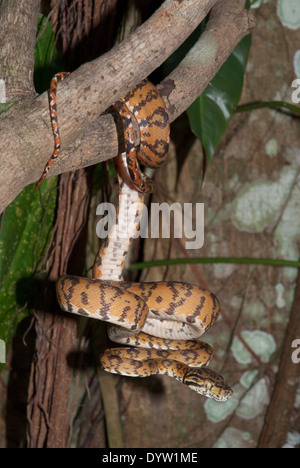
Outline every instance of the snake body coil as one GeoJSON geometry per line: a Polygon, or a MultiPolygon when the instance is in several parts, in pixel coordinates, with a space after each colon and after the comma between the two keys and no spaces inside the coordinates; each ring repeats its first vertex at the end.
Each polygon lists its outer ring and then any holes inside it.
{"type": "MultiPolygon", "coordinates": [[[[57,281],[56,288],[58,301],[62,309],[71,313],[101,320],[110,324],[108,332],[111,339],[124,347],[107,349],[101,357],[101,366],[109,372],[130,376],[147,376],[155,374],[165,374],[178,380],[196,392],[219,401],[226,401],[233,392],[226,384],[223,378],[211,370],[206,368],[213,356],[213,349],[198,339],[216,322],[220,312],[218,300],[212,293],[199,287],[180,282],[166,282],[132,283],[123,281],[122,273],[126,256],[135,233],[139,226],[144,194],[154,191],[153,181],[144,175],[140,169],[139,164],[157,168],[163,165],[167,157],[169,142],[169,121],[164,102],[155,86],[146,79],[114,104],[122,120],[126,153],[114,158],[119,178],[119,209],[117,221],[95,259],[92,279],[73,276],[63,276],[57,281]],[[137,120],[140,130],[140,146],[136,149],[133,129],[132,118],[137,120]]],[[[55,151],[59,146],[59,133],[55,132],[55,151]]],[[[54,93],[52,108],[56,105],[54,93]]],[[[58,156],[55,152],[52,161],[58,156]]]]}

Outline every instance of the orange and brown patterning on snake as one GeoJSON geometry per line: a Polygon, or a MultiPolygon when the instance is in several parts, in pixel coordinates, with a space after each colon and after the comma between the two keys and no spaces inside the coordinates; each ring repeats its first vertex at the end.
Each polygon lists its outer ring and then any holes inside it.
{"type": "Polygon", "coordinates": [[[57,283],[58,300],[62,309],[72,313],[104,321],[110,324],[108,331],[111,340],[129,347],[107,349],[101,358],[102,367],[110,372],[128,376],[148,376],[159,373],[175,378],[200,394],[219,401],[225,401],[233,394],[222,377],[211,370],[202,368],[209,364],[213,356],[213,349],[198,339],[216,322],[220,312],[219,302],[213,294],[197,286],[180,282],[163,282],[135,283],[120,281],[102,281],[72,276],[63,276],[57,283]]]}
{"type": "Polygon", "coordinates": [[[59,82],[63,80],[71,74],[68,72],[61,72],[56,74],[51,81],[49,93],[48,92],[49,99],[50,115],[51,123],[54,139],[54,148],[53,153],[51,157],[47,163],[41,176],[35,187],[36,189],[40,186],[47,176],[51,166],[55,161],[59,155],[60,151],[60,138],[58,120],[57,114],[56,97],[56,92],[59,82]]]}
{"type": "MultiPolygon", "coordinates": [[[[144,194],[154,191],[154,182],[144,175],[140,169],[139,164],[157,168],[164,164],[167,156],[169,143],[169,122],[165,104],[158,91],[148,80],[144,80],[115,104],[122,120],[126,153],[114,158],[119,178],[119,209],[117,221],[96,258],[93,270],[93,279],[70,276],[64,276],[59,279],[56,286],[58,302],[64,311],[109,322],[109,336],[113,341],[127,346],[120,348],[112,348],[105,351],[101,358],[102,367],[109,372],[132,376],[147,376],[159,373],[168,375],[178,380],[196,392],[219,401],[226,401],[233,392],[226,384],[223,378],[211,370],[206,368],[213,356],[212,347],[198,340],[217,320],[220,310],[217,298],[211,293],[197,286],[179,282],[130,283],[122,281],[122,273],[126,256],[134,235],[139,226],[144,194]],[[132,117],[137,120],[140,130],[140,147],[135,147],[132,117]]],[[[55,133],[55,148],[59,147],[59,133],[55,133]]]]}

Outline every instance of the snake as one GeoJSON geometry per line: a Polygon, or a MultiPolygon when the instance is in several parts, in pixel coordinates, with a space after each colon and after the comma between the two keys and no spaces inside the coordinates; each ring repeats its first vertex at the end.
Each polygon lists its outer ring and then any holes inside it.
{"type": "Polygon", "coordinates": [[[46,164],[41,176],[34,188],[37,189],[43,182],[45,180],[52,165],[56,160],[59,155],[60,151],[61,141],[59,130],[57,110],[56,101],[56,93],[58,84],[71,74],[68,72],[58,72],[52,79],[50,83],[50,88],[48,92],[49,103],[50,113],[50,118],[54,140],[54,149],[51,157],[46,164]]]}
{"type": "MultiPolygon", "coordinates": [[[[108,337],[120,346],[106,349],[100,357],[100,363],[103,369],[111,373],[133,377],[145,377],[158,374],[166,375],[175,379],[197,393],[219,402],[225,402],[233,393],[222,376],[207,367],[213,358],[214,352],[212,347],[199,339],[217,320],[220,314],[220,305],[216,296],[202,287],[183,282],[169,281],[147,282],[134,282],[124,281],[123,272],[128,251],[139,228],[143,207],[145,194],[155,191],[154,181],[144,174],[140,166],[159,168],[166,162],[169,146],[170,125],[166,105],[157,88],[147,78],[113,104],[122,123],[125,152],[113,158],[117,172],[119,184],[119,203],[116,221],[96,256],[91,279],[70,275],[63,275],[56,282],[57,300],[62,310],[77,315],[100,320],[108,323],[108,337]],[[133,122],[135,118],[140,132],[140,144],[136,146],[133,122]]],[[[46,178],[50,167],[59,154],[60,140],[58,129],[56,102],[56,89],[58,82],[66,78],[66,74],[62,73],[55,76],[51,83],[49,104],[55,143],[54,152],[41,177],[41,182],[46,178]]]]}

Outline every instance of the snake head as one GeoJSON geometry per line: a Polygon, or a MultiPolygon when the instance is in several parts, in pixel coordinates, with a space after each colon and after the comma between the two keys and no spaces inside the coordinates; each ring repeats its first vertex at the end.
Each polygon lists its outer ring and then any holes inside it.
{"type": "Polygon", "coordinates": [[[185,374],[183,381],[189,388],[195,391],[200,394],[219,402],[224,402],[232,396],[233,392],[231,388],[227,385],[223,377],[217,374],[213,371],[209,369],[199,368],[189,368],[185,374]]]}

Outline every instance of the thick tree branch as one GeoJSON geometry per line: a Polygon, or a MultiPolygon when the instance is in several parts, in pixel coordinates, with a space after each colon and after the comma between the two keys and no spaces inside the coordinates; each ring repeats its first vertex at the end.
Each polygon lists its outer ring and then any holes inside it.
{"type": "MultiPolygon", "coordinates": [[[[200,0],[196,1],[176,2],[167,0],[153,16],[124,42],[100,58],[81,67],[62,83],[58,95],[59,117],[63,144],[61,158],[53,167],[52,175],[90,165],[114,157],[118,151],[118,140],[114,121],[110,115],[99,116],[105,109],[163,62],[184,40],[206,15],[210,8],[216,1],[200,0]]],[[[254,27],[254,20],[244,9],[244,0],[221,0],[215,7],[205,33],[190,53],[175,71],[161,85],[161,91],[166,101],[171,122],[186,109],[190,103],[197,98],[209,83],[218,69],[225,61],[240,39],[254,27]]],[[[0,146],[0,154],[5,155],[4,165],[0,168],[0,213],[25,186],[38,179],[46,161],[51,155],[53,144],[49,122],[47,98],[45,92],[29,108],[9,111],[2,122],[2,136],[0,146]]]]}
{"type": "Polygon", "coordinates": [[[6,96],[6,101],[12,100],[15,101],[27,95],[32,95],[34,92],[33,78],[34,50],[37,20],[39,10],[40,0],[5,0],[0,3],[0,20],[1,24],[0,33],[0,78],[5,82],[6,96]]]}
{"type": "MultiPolygon", "coordinates": [[[[224,0],[218,2],[211,11],[210,18],[205,31],[201,36],[199,40],[180,64],[159,87],[164,88],[166,82],[167,86],[173,80],[176,86],[168,97],[168,110],[172,121],[185,111],[205,89],[236,46],[244,36],[251,32],[256,23],[253,16],[244,9],[245,2],[242,0],[224,0]]],[[[163,88],[160,92],[164,95],[163,88]]]]}

